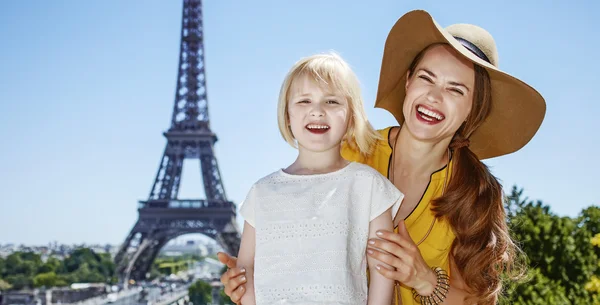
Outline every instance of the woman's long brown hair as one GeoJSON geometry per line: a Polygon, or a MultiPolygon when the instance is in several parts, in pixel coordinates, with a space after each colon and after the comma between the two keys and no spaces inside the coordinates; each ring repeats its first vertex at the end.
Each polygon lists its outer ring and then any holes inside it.
{"type": "MultiPolygon", "coordinates": [[[[488,73],[484,68],[474,65],[475,77],[475,87],[471,112],[463,124],[456,133],[450,145],[453,162],[452,172],[445,193],[432,202],[432,211],[440,218],[446,219],[450,224],[456,236],[451,248],[452,260],[465,282],[472,297],[467,300],[479,304],[496,304],[502,289],[502,278],[517,279],[523,275],[525,267],[515,262],[515,258],[523,258],[522,253],[512,240],[510,236],[504,207],[502,186],[489,170],[467,146],[461,145],[484,122],[491,110],[491,81],[488,73]]],[[[415,58],[409,69],[409,78],[413,72],[429,46],[415,58]]]]}

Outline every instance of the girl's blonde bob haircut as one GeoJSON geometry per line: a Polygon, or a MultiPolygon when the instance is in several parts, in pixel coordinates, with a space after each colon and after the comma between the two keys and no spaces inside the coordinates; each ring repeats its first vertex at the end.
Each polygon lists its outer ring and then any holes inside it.
{"type": "Polygon", "coordinates": [[[320,85],[333,89],[343,94],[348,101],[350,111],[347,130],[343,139],[351,148],[356,149],[363,155],[369,155],[376,142],[382,138],[368,121],[364,108],[358,79],[347,63],[337,54],[333,52],[328,53],[318,54],[303,58],[296,62],[286,76],[281,87],[278,103],[278,108],[277,112],[279,129],[282,136],[292,147],[297,148],[298,147],[290,127],[288,112],[288,105],[290,89],[294,81],[303,76],[308,76],[320,85]]]}

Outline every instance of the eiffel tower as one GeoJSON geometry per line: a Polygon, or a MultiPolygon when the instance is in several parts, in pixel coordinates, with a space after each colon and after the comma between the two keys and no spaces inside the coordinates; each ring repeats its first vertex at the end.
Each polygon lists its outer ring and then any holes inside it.
{"type": "Polygon", "coordinates": [[[148,200],[140,201],[138,209],[139,217],[115,257],[116,273],[125,286],[130,279],[144,279],[160,249],[170,240],[181,235],[191,233],[201,233],[216,240],[229,253],[237,254],[240,241],[240,232],[235,222],[236,212],[235,204],[227,199],[214,151],[213,146],[217,138],[210,128],[205,75],[202,10],[202,0],[184,0],[183,11],[178,74],[174,107],[170,128],[163,134],[168,140],[148,200]],[[206,199],[177,199],[184,159],[200,159],[201,169],[206,199]]]}

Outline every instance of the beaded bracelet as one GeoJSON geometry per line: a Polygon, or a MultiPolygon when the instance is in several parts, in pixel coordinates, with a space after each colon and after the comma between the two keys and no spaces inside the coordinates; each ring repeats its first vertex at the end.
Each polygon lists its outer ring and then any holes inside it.
{"type": "Polygon", "coordinates": [[[432,270],[436,273],[437,279],[437,283],[434,289],[432,294],[428,296],[423,296],[417,293],[417,292],[413,287],[412,292],[414,300],[423,305],[438,305],[442,303],[446,297],[450,287],[449,282],[449,277],[446,271],[439,267],[432,267],[432,270]]]}

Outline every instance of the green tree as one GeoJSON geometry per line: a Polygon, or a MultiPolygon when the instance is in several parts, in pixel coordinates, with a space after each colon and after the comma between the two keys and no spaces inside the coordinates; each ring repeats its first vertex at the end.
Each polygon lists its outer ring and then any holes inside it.
{"type": "Polygon", "coordinates": [[[199,280],[193,284],[189,287],[188,292],[190,300],[194,305],[201,305],[208,304],[212,302],[212,288],[209,284],[199,280]]]}
{"type": "Polygon", "coordinates": [[[6,257],[3,263],[4,265],[2,275],[5,281],[9,283],[12,287],[12,289],[18,290],[34,286],[33,285],[32,277],[36,275],[38,269],[42,263],[40,255],[30,252],[15,252],[6,257]]]}
{"type": "Polygon", "coordinates": [[[58,276],[53,272],[49,272],[47,273],[41,273],[37,275],[33,278],[33,286],[37,288],[38,287],[53,287],[58,286],[57,283],[59,280],[58,276]]]}
{"type": "Polygon", "coordinates": [[[0,258],[0,277],[4,276],[5,274],[5,259],[1,257],[0,258]]]}
{"type": "Polygon", "coordinates": [[[12,287],[9,283],[1,279],[0,280],[0,292],[3,291],[5,291],[11,289],[12,287]]]}
{"type": "MultiPolygon", "coordinates": [[[[593,294],[594,300],[594,304],[600,304],[600,277],[597,276],[600,270],[600,262],[598,262],[598,270],[594,276],[590,279],[588,283],[587,282],[584,288],[592,294],[593,294]]],[[[593,246],[597,254],[600,249],[600,233],[596,233],[591,240],[593,246]]],[[[595,230],[588,228],[592,232],[595,230]]],[[[583,215],[585,213],[585,209],[584,211],[583,215]]],[[[600,258],[600,255],[597,256],[600,258]]]]}
{"type": "Polygon", "coordinates": [[[27,261],[34,263],[34,265],[38,265],[38,266],[42,264],[41,256],[39,254],[32,252],[19,252],[19,254],[22,260],[27,261]]]}
{"type": "Polygon", "coordinates": [[[6,277],[6,281],[12,286],[12,289],[16,290],[20,290],[29,287],[29,288],[33,286],[32,279],[32,278],[26,275],[22,274],[18,274],[16,275],[10,275],[6,277]]]}
{"type": "Polygon", "coordinates": [[[61,261],[55,257],[48,258],[46,262],[42,262],[40,255],[30,252],[15,252],[4,259],[0,259],[0,278],[2,278],[16,290],[35,287],[42,287],[65,286],[75,282],[106,283],[114,283],[118,280],[113,277],[115,266],[109,254],[97,254],[89,248],[80,248],[72,252],[70,256],[61,261]]]}
{"type": "Polygon", "coordinates": [[[67,278],[70,283],[75,282],[111,282],[115,281],[112,277],[115,270],[115,266],[108,254],[98,254],[88,248],[81,248],[72,252],[70,256],[63,261],[63,274],[68,274],[67,278]]]}
{"type": "Polygon", "coordinates": [[[73,251],[68,257],[64,259],[63,264],[65,265],[67,273],[73,272],[79,269],[82,264],[87,264],[89,268],[94,269],[94,270],[98,269],[101,264],[101,257],[89,248],[80,248],[73,251]]]}
{"type": "MultiPolygon", "coordinates": [[[[592,243],[595,252],[598,257],[600,257],[600,207],[596,206],[592,206],[583,210],[580,214],[578,218],[578,225],[582,228],[580,229],[588,231],[592,236],[592,243]]],[[[596,272],[596,276],[600,276],[600,272],[596,272]]]]}
{"type": "Polygon", "coordinates": [[[55,272],[56,273],[61,271],[60,268],[62,264],[62,262],[55,257],[51,257],[47,259],[47,261],[37,270],[38,274],[43,273],[55,272]]]}
{"type": "Polygon", "coordinates": [[[111,256],[107,253],[102,253],[104,254],[100,254],[101,260],[99,269],[100,273],[108,277],[111,277],[115,272],[116,267],[113,261],[111,256]]]}
{"type": "Polygon", "coordinates": [[[515,283],[508,283],[507,287],[505,287],[505,297],[501,299],[500,304],[505,305],[519,304],[536,305],[559,304],[570,304],[570,302],[566,295],[565,289],[559,282],[551,280],[544,276],[538,268],[528,269],[527,282],[515,283]]]}
{"type": "Polygon", "coordinates": [[[600,207],[596,206],[591,206],[581,211],[579,218],[580,223],[585,226],[585,229],[591,232],[592,236],[600,233],[600,207]]]}
{"type": "Polygon", "coordinates": [[[95,270],[91,270],[88,263],[82,263],[77,270],[76,270],[71,274],[73,282],[92,283],[99,283],[106,282],[107,278],[95,270]]]}
{"type": "Polygon", "coordinates": [[[534,202],[522,197],[523,190],[514,187],[511,194],[507,196],[506,205],[509,224],[515,240],[519,242],[528,259],[530,281],[525,283],[510,283],[508,290],[508,304],[559,304],[566,299],[570,304],[592,304],[594,295],[585,289],[585,285],[597,271],[598,267],[597,263],[598,258],[590,241],[592,236],[589,230],[583,227],[580,221],[566,217],[560,217],[550,212],[549,206],[545,205],[540,201],[534,202]]]}
{"type": "Polygon", "coordinates": [[[19,254],[15,252],[6,257],[5,264],[5,269],[4,274],[5,276],[14,275],[18,274],[19,268],[23,262],[19,254]]]}
{"type": "Polygon", "coordinates": [[[35,275],[38,269],[42,264],[41,260],[40,255],[30,252],[16,252],[9,255],[6,259],[4,263],[4,276],[15,275],[25,275],[31,277],[35,275]]]}

